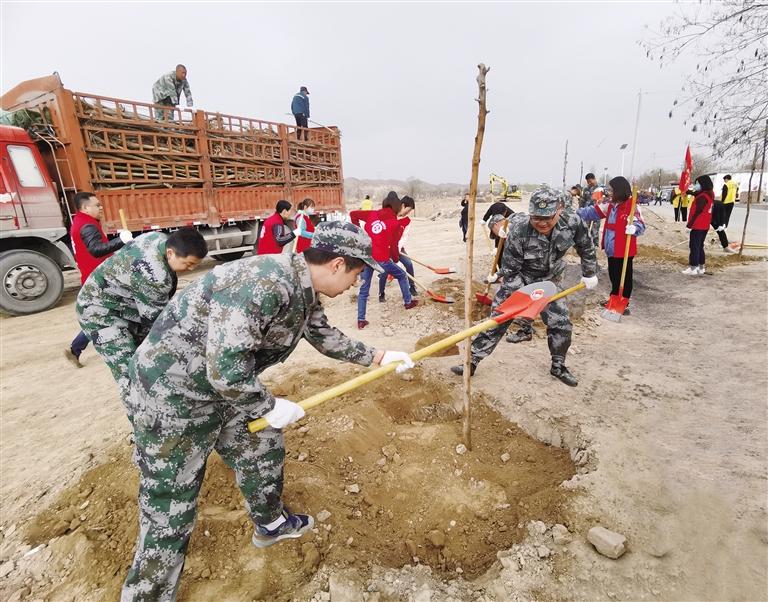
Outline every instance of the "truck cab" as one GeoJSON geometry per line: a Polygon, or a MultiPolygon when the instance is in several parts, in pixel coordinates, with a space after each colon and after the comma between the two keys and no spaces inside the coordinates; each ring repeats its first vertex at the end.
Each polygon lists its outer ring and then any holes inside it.
{"type": "Polygon", "coordinates": [[[67,231],[57,191],[51,181],[38,148],[24,129],[0,124],[0,309],[14,315],[34,313],[50,308],[58,302],[63,291],[63,269],[74,268],[74,258],[65,242],[67,231]]]}

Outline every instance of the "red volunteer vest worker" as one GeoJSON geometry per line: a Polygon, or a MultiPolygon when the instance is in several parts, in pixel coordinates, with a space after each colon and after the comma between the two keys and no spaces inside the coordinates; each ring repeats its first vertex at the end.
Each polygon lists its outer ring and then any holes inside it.
{"type": "Polygon", "coordinates": [[[96,196],[89,193],[77,193],[75,201],[78,210],[73,219],[70,231],[70,235],[76,262],[81,274],[81,284],[83,284],[94,269],[132,238],[129,232],[121,232],[119,237],[109,241],[103,230],[99,218],[101,211],[101,205],[96,196]]]}
{"type": "MultiPolygon", "coordinates": [[[[616,207],[617,215],[614,223],[608,223],[607,216],[603,212],[600,205],[594,205],[601,217],[606,218],[602,234],[601,247],[605,249],[605,241],[607,230],[613,231],[614,235],[613,257],[623,257],[626,243],[626,234],[625,229],[627,225],[633,223],[634,218],[628,222],[631,202],[631,198],[620,203],[616,207]]],[[[636,236],[631,236],[629,254],[630,257],[634,257],[637,252],[637,243],[636,236]]]]}
{"type": "Polygon", "coordinates": [[[257,247],[257,255],[274,254],[281,254],[284,246],[293,240],[295,236],[291,230],[286,226],[284,220],[289,218],[292,206],[291,203],[285,200],[280,200],[276,205],[275,213],[264,221],[261,231],[257,247]]]}
{"type": "Polygon", "coordinates": [[[702,190],[696,194],[690,215],[691,217],[696,216],[694,221],[688,223],[688,227],[692,230],[701,230],[708,231],[710,227],[712,216],[712,211],[714,200],[714,194],[712,190],[702,190]],[[695,212],[696,206],[700,201],[700,199],[704,199],[705,203],[704,208],[697,215],[695,212]]]}

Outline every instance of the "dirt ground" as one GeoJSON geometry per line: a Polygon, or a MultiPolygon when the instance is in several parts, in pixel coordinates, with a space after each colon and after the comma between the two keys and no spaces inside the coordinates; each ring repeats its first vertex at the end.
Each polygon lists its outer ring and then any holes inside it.
{"type": "MultiPolygon", "coordinates": [[[[601,318],[597,303],[607,296],[608,281],[603,270],[598,291],[573,297],[574,337],[567,363],[581,383],[572,389],[549,377],[545,331],[539,322],[533,342],[513,346],[505,342],[479,367],[473,382],[473,450],[460,453],[461,418],[453,410],[461,394],[461,382],[447,370],[459,357],[425,359],[411,375],[391,376],[318,408],[287,434],[286,503],[325,518],[303,539],[259,552],[248,543],[252,530],[230,472],[216,456],[211,457],[180,593],[180,600],[252,600],[256,599],[479,600],[764,600],[768,589],[768,479],[766,474],[768,377],[768,266],[762,257],[727,257],[709,243],[708,276],[687,278],[679,273],[685,258],[684,233],[662,215],[646,212],[649,228],[636,259],[632,315],[615,324],[601,318]],[[628,552],[617,561],[602,556],[585,540],[588,529],[599,524],[626,535],[628,552]]],[[[137,474],[130,460],[129,427],[107,368],[90,347],[79,371],[66,364],[61,351],[78,331],[74,317],[75,275],[59,307],[40,315],[1,319],[0,520],[0,596],[7,600],[114,600],[131,560],[135,535],[137,474]]],[[[390,283],[386,303],[370,302],[367,330],[355,331],[354,290],[326,304],[330,320],[348,333],[381,348],[412,350],[463,328],[456,307],[427,301],[415,310],[402,312],[397,287],[390,283]]],[[[412,230],[410,254],[433,265],[456,265],[460,271],[447,279],[417,267],[417,276],[436,290],[462,298],[464,271],[457,213],[453,203],[421,210],[412,230]]],[[[303,342],[285,365],[269,369],[263,377],[275,393],[297,400],[362,371],[324,358],[303,342]]],[[[477,227],[475,280],[482,281],[492,257],[477,227]]],[[[578,257],[569,257],[568,281],[578,279],[578,257]]],[[[187,282],[213,266],[207,262],[187,282]]]]}

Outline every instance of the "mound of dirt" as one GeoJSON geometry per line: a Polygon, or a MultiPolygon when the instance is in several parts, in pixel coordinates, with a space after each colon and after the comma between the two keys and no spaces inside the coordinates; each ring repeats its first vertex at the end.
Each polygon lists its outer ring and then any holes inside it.
{"type": "MultiPolygon", "coordinates": [[[[436,293],[441,295],[453,297],[456,302],[450,305],[451,310],[462,319],[464,318],[464,282],[453,278],[442,278],[434,281],[432,290],[436,293]]],[[[490,307],[478,303],[475,299],[475,294],[479,292],[484,294],[486,285],[473,280],[472,287],[472,309],[471,318],[474,323],[488,318],[490,314],[490,307]]],[[[494,289],[493,288],[489,294],[493,299],[494,289]]]]}
{"type": "MultiPolygon", "coordinates": [[[[416,368],[407,378],[385,378],[310,411],[304,421],[286,432],[285,501],[291,508],[312,513],[318,520],[312,534],[260,551],[250,544],[252,527],[230,469],[214,454],[210,459],[199,501],[197,524],[190,543],[179,599],[284,599],[310,597],[311,577],[321,567],[369,570],[371,566],[394,567],[421,563],[448,579],[460,572],[471,578],[483,573],[496,559],[496,552],[522,540],[524,534],[517,525],[532,518],[556,523],[562,520],[565,497],[572,494],[558,485],[576,472],[566,450],[551,448],[531,438],[476,397],[473,412],[473,451],[461,449],[461,419],[454,408],[461,389],[454,383],[429,379],[416,368]]],[[[37,515],[26,531],[29,544],[47,543],[51,554],[37,597],[80,596],[115,599],[132,559],[137,527],[137,472],[130,459],[130,446],[115,447],[111,461],[86,473],[77,484],[64,491],[51,507],[37,515]]],[[[300,399],[362,371],[353,368],[336,371],[314,369],[288,376],[270,387],[275,394],[300,399]]]]}
{"type": "MultiPolygon", "coordinates": [[[[688,266],[688,253],[687,246],[682,245],[676,248],[664,247],[657,245],[639,245],[638,254],[635,261],[688,266]]],[[[721,269],[762,258],[745,255],[741,257],[735,254],[723,254],[721,247],[717,245],[711,245],[706,248],[706,265],[708,269],[714,268],[721,269]]]]}
{"type": "MultiPolygon", "coordinates": [[[[452,335],[455,333],[444,332],[440,331],[423,337],[416,342],[415,346],[415,350],[419,350],[424,348],[452,335]]],[[[431,357],[444,357],[448,356],[459,355],[459,349],[455,344],[445,349],[432,355],[431,357]]]]}

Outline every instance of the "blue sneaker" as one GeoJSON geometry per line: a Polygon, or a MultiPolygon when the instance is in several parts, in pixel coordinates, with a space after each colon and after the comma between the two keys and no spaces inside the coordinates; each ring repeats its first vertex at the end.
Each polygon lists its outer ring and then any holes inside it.
{"type": "Polygon", "coordinates": [[[259,548],[264,548],[275,544],[285,539],[294,538],[298,538],[314,527],[314,520],[312,516],[303,514],[294,514],[284,508],[282,514],[287,520],[273,530],[269,530],[261,525],[256,525],[255,531],[252,540],[253,545],[259,548]]]}

